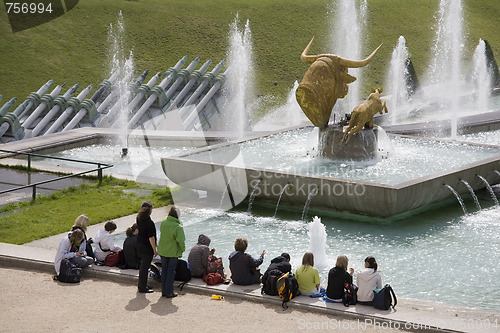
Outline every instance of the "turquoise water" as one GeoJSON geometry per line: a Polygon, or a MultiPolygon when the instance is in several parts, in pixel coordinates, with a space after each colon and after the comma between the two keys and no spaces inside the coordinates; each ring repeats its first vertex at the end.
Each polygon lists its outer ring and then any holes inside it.
{"type": "MultiPolygon", "coordinates": [[[[161,158],[169,156],[192,149],[194,147],[171,147],[167,146],[163,147],[132,146],[128,147],[128,154],[123,157],[121,155],[122,147],[118,145],[104,144],[95,144],[87,146],[74,148],[47,155],[96,162],[108,164],[113,164],[112,168],[105,170],[111,173],[132,176],[136,178],[143,176],[150,178],[167,179],[161,166],[161,158]]],[[[74,162],[47,159],[43,159],[43,162],[59,164],[81,168],[89,168],[87,165],[74,162]]]]}
{"type": "Polygon", "coordinates": [[[241,143],[237,145],[229,145],[190,155],[185,158],[192,160],[207,162],[218,161],[224,161],[234,154],[234,150],[239,150],[239,157],[228,163],[233,166],[256,168],[286,172],[302,175],[311,175],[391,185],[397,184],[464,166],[468,164],[499,155],[500,148],[474,146],[460,143],[429,140],[420,140],[401,137],[389,137],[388,142],[384,142],[382,146],[389,147],[379,158],[368,161],[335,161],[316,157],[314,149],[317,145],[317,132],[309,127],[303,129],[285,132],[241,143]]]}
{"type": "MultiPolygon", "coordinates": [[[[500,207],[491,207],[492,201],[487,193],[479,192],[481,205],[488,208],[476,212],[473,200],[465,200],[470,214],[462,216],[459,204],[451,200],[446,206],[392,223],[381,223],[368,220],[355,221],[316,212],[321,217],[327,233],[327,268],[320,271],[321,282],[326,288],[328,269],[333,266],[338,255],[346,254],[350,261],[349,266],[357,270],[362,269],[364,258],[370,254],[376,257],[384,283],[390,283],[398,296],[429,300],[496,311],[500,311],[500,269],[497,256],[500,251],[500,207]]],[[[265,249],[267,253],[261,269],[266,269],[271,259],[285,251],[291,255],[291,262],[294,269],[300,265],[302,256],[308,249],[309,239],[307,222],[300,221],[300,213],[282,210],[277,218],[271,218],[275,209],[254,205],[252,214],[246,213],[246,207],[241,207],[241,211],[223,211],[212,209],[183,210],[181,217],[186,236],[186,251],[182,258],[187,259],[190,247],[195,244],[200,233],[208,235],[212,240],[211,246],[216,248],[216,255],[222,257],[226,268],[229,264],[227,257],[233,250],[234,239],[245,236],[249,241],[248,253],[256,257],[265,249]]],[[[121,244],[124,234],[115,236],[117,244],[121,244]]],[[[308,222],[312,221],[314,211],[310,209],[308,222]]]]}

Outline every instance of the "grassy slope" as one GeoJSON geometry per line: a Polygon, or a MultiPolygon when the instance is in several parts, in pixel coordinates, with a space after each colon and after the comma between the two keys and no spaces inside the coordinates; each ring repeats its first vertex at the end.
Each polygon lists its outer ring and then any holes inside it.
{"type": "MultiPolygon", "coordinates": [[[[150,69],[150,73],[166,70],[185,54],[190,60],[199,55],[204,62],[209,56],[216,62],[225,58],[229,26],[238,12],[241,28],[249,18],[252,32],[257,82],[256,93],[283,97],[296,80],[300,80],[307,67],[299,61],[299,54],[313,35],[317,37],[311,53],[323,53],[331,49],[328,45],[330,24],[327,9],[332,1],[320,0],[244,0],[143,0],[135,1],[113,0],[84,0],[68,13],[53,21],[31,29],[13,34],[10,30],[5,11],[0,8],[0,94],[4,95],[3,103],[14,96],[22,99],[52,77],[57,84],[79,82],[82,88],[89,84],[98,85],[108,74],[109,54],[108,27],[117,21],[118,11],[122,10],[125,21],[126,33],[125,41],[126,49],[133,51],[136,67],[139,71],[150,69]]],[[[368,54],[381,42],[384,46],[365,72],[365,93],[373,86],[379,86],[383,83],[392,50],[401,34],[405,37],[418,75],[422,76],[429,62],[433,37],[434,15],[439,5],[439,0],[402,1],[398,0],[368,0],[369,16],[367,24],[368,30],[364,54],[368,54]]],[[[500,58],[500,30],[497,23],[500,12],[500,2],[488,0],[463,0],[467,35],[465,61],[469,61],[480,36],[492,44],[495,55],[500,58]]]]}
{"type": "Polygon", "coordinates": [[[21,244],[63,232],[70,229],[78,215],[83,214],[89,217],[91,225],[97,223],[127,215],[136,214],[143,201],[151,201],[156,208],[172,203],[169,189],[155,189],[150,185],[115,179],[110,177],[105,177],[101,186],[84,184],[77,187],[70,187],[46,196],[41,195],[33,202],[22,202],[8,205],[0,208],[0,242],[21,244]],[[138,195],[125,191],[130,188],[138,188],[149,189],[149,194],[145,196],[138,195]]]}

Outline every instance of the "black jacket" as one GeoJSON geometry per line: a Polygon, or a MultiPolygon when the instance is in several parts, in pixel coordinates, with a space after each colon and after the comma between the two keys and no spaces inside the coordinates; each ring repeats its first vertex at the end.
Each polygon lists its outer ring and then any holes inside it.
{"type": "Polygon", "coordinates": [[[287,261],[285,257],[281,256],[279,256],[271,260],[271,263],[268,268],[264,274],[262,278],[262,281],[267,281],[267,276],[270,271],[274,269],[278,269],[279,270],[283,273],[291,272],[291,264],[287,261]]]}
{"type": "Polygon", "coordinates": [[[326,294],[327,297],[331,299],[342,299],[344,295],[344,283],[347,282],[352,284],[352,277],[347,271],[342,268],[338,267],[334,267],[329,271],[328,278],[328,284],[326,294]]]}

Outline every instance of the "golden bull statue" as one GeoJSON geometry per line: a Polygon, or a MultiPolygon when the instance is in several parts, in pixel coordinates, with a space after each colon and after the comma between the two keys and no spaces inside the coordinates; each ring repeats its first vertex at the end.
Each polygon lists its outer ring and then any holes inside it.
{"type": "Polygon", "coordinates": [[[337,99],[345,97],[348,91],[348,83],[354,82],[357,78],[347,73],[349,68],[358,68],[366,66],[373,58],[381,45],[376,49],[366,59],[358,61],[346,59],[336,55],[330,54],[309,55],[307,54],[312,44],[314,37],[313,37],[302,53],[301,60],[305,63],[311,64],[304,76],[296,91],[296,98],[304,113],[315,126],[320,127],[325,127],[328,123],[333,108],[337,99]]]}
{"type": "Polygon", "coordinates": [[[374,115],[378,112],[382,115],[384,109],[386,114],[388,111],[386,106],[386,102],[380,99],[380,94],[383,90],[379,88],[380,89],[372,89],[372,92],[365,101],[361,102],[358,106],[356,106],[352,112],[348,127],[345,129],[344,134],[341,141],[344,142],[347,136],[346,144],[352,136],[352,135],[360,131],[364,128],[373,128],[373,119],[374,115]]]}

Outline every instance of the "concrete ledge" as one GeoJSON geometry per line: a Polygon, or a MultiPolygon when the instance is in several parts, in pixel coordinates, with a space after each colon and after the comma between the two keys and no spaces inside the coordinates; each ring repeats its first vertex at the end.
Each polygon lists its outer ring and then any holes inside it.
{"type": "MultiPolygon", "coordinates": [[[[433,332],[488,332],[485,328],[472,329],[467,326],[468,321],[480,320],[500,323],[500,313],[478,310],[407,298],[398,298],[398,304],[395,310],[377,310],[372,307],[359,305],[346,307],[339,303],[328,303],[316,298],[300,296],[288,302],[288,307],[306,311],[319,312],[346,318],[357,319],[362,322],[377,323],[381,325],[392,325],[403,329],[433,332]]],[[[7,267],[54,274],[53,261],[55,250],[22,245],[16,245],[0,243],[0,267],[7,267]]],[[[260,295],[261,285],[243,286],[221,284],[214,286],[208,286],[200,279],[195,278],[186,284],[183,290],[200,294],[216,294],[255,302],[271,304],[281,308],[281,299],[276,296],[260,295]]],[[[84,269],[83,279],[91,278],[106,280],[127,284],[137,284],[138,270],[122,270],[116,267],[94,266],[84,269]]],[[[159,284],[155,280],[151,281],[155,289],[159,289],[159,284]]],[[[492,332],[499,331],[497,328],[488,330],[492,332]]]]}

